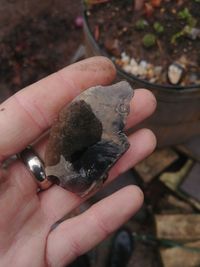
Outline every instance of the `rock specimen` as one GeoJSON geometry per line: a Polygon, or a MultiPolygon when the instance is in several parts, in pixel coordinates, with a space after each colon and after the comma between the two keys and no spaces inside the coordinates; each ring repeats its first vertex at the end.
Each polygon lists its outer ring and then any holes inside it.
{"type": "Polygon", "coordinates": [[[173,85],[178,85],[180,83],[184,73],[184,69],[181,65],[177,63],[174,63],[170,65],[168,69],[168,78],[169,82],[173,85]]]}
{"type": "Polygon", "coordinates": [[[126,152],[129,147],[128,139],[123,131],[125,120],[129,112],[129,103],[133,95],[133,90],[127,82],[123,81],[114,85],[104,87],[100,86],[92,87],[84,92],[76,98],[60,112],[57,122],[53,126],[50,133],[49,143],[48,143],[45,156],[45,168],[48,179],[58,184],[64,188],[77,194],[83,196],[96,189],[106,180],[109,170],[120,157],[126,152]]]}

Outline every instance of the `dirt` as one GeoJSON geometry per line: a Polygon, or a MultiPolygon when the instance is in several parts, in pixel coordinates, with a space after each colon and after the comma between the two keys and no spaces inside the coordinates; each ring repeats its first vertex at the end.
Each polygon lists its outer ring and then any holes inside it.
{"type": "Polygon", "coordinates": [[[148,5],[152,2],[161,2],[158,7],[154,7],[152,14],[144,7],[138,11],[134,11],[134,0],[121,1],[111,0],[105,3],[92,5],[89,9],[88,16],[89,26],[96,40],[102,49],[106,50],[116,63],[126,71],[134,74],[128,66],[129,63],[123,61],[123,52],[129,57],[124,60],[130,61],[133,57],[139,65],[140,60],[149,63],[149,68],[153,69],[158,66],[162,67],[160,75],[156,78],[150,74],[135,74],[135,75],[153,82],[164,84],[169,84],[167,72],[170,64],[178,63],[182,69],[183,76],[177,83],[181,85],[188,85],[200,83],[200,37],[193,40],[186,35],[177,37],[177,33],[180,33],[187,24],[195,24],[190,27],[200,29],[200,4],[198,0],[180,0],[172,1],[168,0],[156,1],[144,1],[148,5]],[[149,33],[154,35],[156,39],[155,44],[150,47],[145,47],[143,43],[144,36],[149,33]],[[148,24],[141,29],[141,20],[148,24]],[[185,8],[189,10],[189,14],[185,14],[185,8]],[[155,22],[159,28],[155,30],[155,22]],[[191,15],[192,19],[185,18],[191,15]],[[181,19],[181,12],[183,17],[181,19]],[[138,28],[138,22],[140,27],[138,28]],[[160,26],[163,28],[160,30],[160,26]],[[157,31],[161,31],[159,34],[157,31]]]}
{"type": "MultiPolygon", "coordinates": [[[[15,19],[10,23],[8,32],[8,27],[2,27],[1,33],[0,50],[0,63],[1,67],[0,76],[0,100],[2,101],[10,95],[22,88],[48,75],[69,64],[72,57],[78,47],[82,42],[82,27],[77,27],[75,21],[76,17],[81,15],[80,0],[73,1],[67,0],[65,1],[59,1],[59,6],[57,3],[52,6],[46,4],[45,8],[34,16],[30,16],[27,14],[20,19],[18,17],[17,24],[15,19]]],[[[18,8],[18,4],[17,2],[13,8],[18,8]]],[[[11,5],[8,1],[7,6],[11,5]]]]}

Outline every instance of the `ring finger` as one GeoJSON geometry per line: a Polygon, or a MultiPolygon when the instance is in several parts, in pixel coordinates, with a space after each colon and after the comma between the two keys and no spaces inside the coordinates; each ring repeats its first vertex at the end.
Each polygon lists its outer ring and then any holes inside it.
{"type": "MultiPolygon", "coordinates": [[[[150,153],[151,153],[155,146],[155,139],[152,133],[148,130],[142,130],[130,136],[131,146],[129,150],[116,165],[111,171],[110,177],[109,181],[115,177],[119,174],[125,171],[140,160],[141,160],[150,153]]],[[[45,211],[52,221],[54,222],[65,214],[70,210],[80,203],[80,198],[69,192],[57,186],[54,186],[48,190],[44,192],[40,195],[41,201],[45,211]],[[66,202],[68,205],[61,205],[66,202]]],[[[144,89],[135,90],[135,94],[131,104],[130,114],[127,120],[127,129],[138,123],[147,117],[150,116],[155,109],[156,105],[155,99],[152,94],[148,91],[144,89]]],[[[27,188],[28,186],[30,194],[35,194],[37,186],[33,178],[23,165],[19,161],[16,165],[11,168],[10,176],[13,184],[14,182],[19,187],[21,192],[26,192],[28,195],[27,188]],[[24,177],[26,173],[26,181],[23,180],[25,179],[21,179],[16,175],[17,169],[22,171],[24,177]]],[[[47,140],[44,140],[43,142],[36,145],[36,150],[39,154],[41,158],[43,158],[46,144],[47,140]]]]}

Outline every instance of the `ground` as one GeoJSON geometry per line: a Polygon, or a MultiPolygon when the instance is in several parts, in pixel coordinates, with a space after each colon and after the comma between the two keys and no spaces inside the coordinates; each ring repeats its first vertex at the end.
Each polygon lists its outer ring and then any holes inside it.
{"type": "Polygon", "coordinates": [[[76,50],[83,39],[82,28],[75,25],[75,18],[80,15],[81,11],[80,4],[80,0],[70,1],[71,0],[61,1],[57,1],[51,5],[51,0],[45,0],[40,7],[30,6],[30,12],[22,16],[18,16],[12,13],[12,9],[18,10],[24,1],[20,1],[16,4],[11,5],[10,1],[3,3],[0,11],[0,15],[4,14],[6,10],[8,16],[13,16],[13,18],[9,24],[7,23],[8,17],[4,15],[0,20],[2,27],[0,37],[0,63],[1,67],[0,78],[0,99],[1,101],[18,90],[48,75],[69,64],[73,54],[76,50]],[[32,12],[31,8],[36,8],[34,16],[31,14],[32,12]]]}

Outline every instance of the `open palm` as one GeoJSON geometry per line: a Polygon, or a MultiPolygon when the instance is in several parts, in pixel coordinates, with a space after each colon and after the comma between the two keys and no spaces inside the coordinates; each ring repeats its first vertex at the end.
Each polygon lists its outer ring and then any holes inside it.
{"type": "MultiPolygon", "coordinates": [[[[143,195],[138,187],[132,186],[125,187],[106,199],[102,200],[80,215],[65,221],[51,231],[51,227],[54,223],[80,205],[83,199],[55,185],[45,191],[37,193],[37,185],[30,173],[20,161],[17,160],[11,164],[6,172],[0,170],[0,266],[5,267],[13,266],[18,267],[60,267],[70,263],[74,259],[92,248],[131,217],[141,206],[143,199],[143,195]]],[[[94,57],[72,65],[20,91],[0,105],[0,158],[1,162],[24,149],[27,145],[32,143],[51,126],[60,109],[70,101],[83,90],[95,85],[105,85],[111,83],[115,76],[115,69],[113,65],[108,59],[101,57],[94,57]]],[[[156,142],[153,134],[150,130],[144,129],[129,136],[130,148],[110,172],[108,182],[137,163],[153,151],[156,142]]],[[[155,99],[151,93],[144,89],[137,89],[131,104],[131,110],[127,122],[127,128],[139,123],[154,111],[156,104],[155,99]]],[[[36,144],[35,149],[43,159],[46,142],[46,138],[36,144]]]]}

